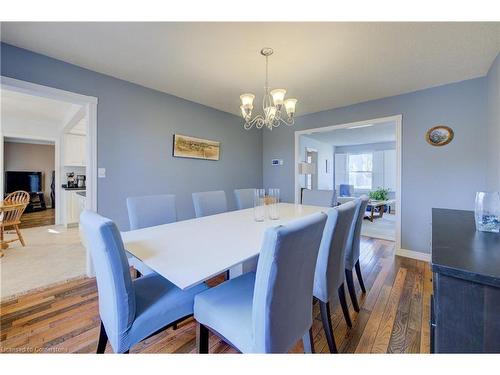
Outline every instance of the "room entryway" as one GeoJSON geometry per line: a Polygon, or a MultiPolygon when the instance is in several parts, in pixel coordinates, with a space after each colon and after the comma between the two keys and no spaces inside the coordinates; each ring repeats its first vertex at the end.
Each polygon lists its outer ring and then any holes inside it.
{"type": "Polygon", "coordinates": [[[23,207],[19,207],[21,215],[17,227],[25,244],[18,240],[15,226],[6,226],[2,243],[0,300],[5,301],[29,292],[42,289],[89,275],[91,269],[88,255],[82,243],[78,222],[80,212],[86,208],[96,210],[95,152],[95,100],[76,94],[2,77],[2,128],[0,132],[0,152],[2,156],[0,180],[0,197],[4,207],[10,204],[9,195],[17,191],[25,192],[27,199],[23,207]]]}
{"type": "Polygon", "coordinates": [[[368,237],[396,242],[396,250],[400,248],[400,229],[401,207],[400,203],[401,153],[401,116],[387,117],[358,122],[304,130],[295,132],[295,158],[296,168],[295,181],[296,203],[300,202],[304,189],[330,191],[334,199],[333,205],[339,205],[355,199],[362,195],[367,195],[370,199],[362,222],[361,235],[368,237]]]}

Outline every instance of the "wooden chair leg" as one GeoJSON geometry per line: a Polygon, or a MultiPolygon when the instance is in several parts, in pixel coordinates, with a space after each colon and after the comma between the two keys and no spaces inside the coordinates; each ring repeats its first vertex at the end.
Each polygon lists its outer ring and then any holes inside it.
{"type": "Polygon", "coordinates": [[[355,268],[358,280],[363,293],[366,293],[366,291],[360,267],[359,259],[358,259],[355,265],[355,268]]]}
{"type": "Polygon", "coordinates": [[[319,301],[320,307],[320,311],[323,327],[327,341],[330,353],[338,353],[333,333],[329,303],[327,302],[319,301]]]}
{"type": "Polygon", "coordinates": [[[306,334],[302,337],[304,349],[304,353],[308,354],[312,354],[315,353],[314,346],[313,338],[312,333],[312,327],[311,327],[306,334]]]}
{"type": "Polygon", "coordinates": [[[4,250],[8,248],[8,245],[5,241],[4,243],[4,229],[3,225],[0,225],[0,249],[4,250]]]}
{"type": "Polygon", "coordinates": [[[106,346],[108,339],[103,323],[101,322],[99,336],[97,348],[96,354],[103,354],[105,351],[106,346]]]}
{"type": "Polygon", "coordinates": [[[353,279],[353,274],[352,270],[350,270],[346,269],[345,271],[346,281],[348,288],[353,307],[356,312],[360,311],[358,303],[355,289],[353,279]]]}
{"type": "Polygon", "coordinates": [[[196,334],[197,348],[199,354],[208,354],[209,352],[209,333],[208,328],[203,325],[204,324],[197,323],[197,330],[196,334]]]}
{"type": "Polygon", "coordinates": [[[19,228],[18,225],[14,225],[14,228],[21,243],[24,248],[26,245],[24,241],[23,237],[19,228]]]}
{"type": "Polygon", "coordinates": [[[345,294],[344,286],[343,282],[338,290],[339,297],[344,317],[348,326],[348,327],[352,328],[352,322],[350,318],[348,307],[345,294]]]}

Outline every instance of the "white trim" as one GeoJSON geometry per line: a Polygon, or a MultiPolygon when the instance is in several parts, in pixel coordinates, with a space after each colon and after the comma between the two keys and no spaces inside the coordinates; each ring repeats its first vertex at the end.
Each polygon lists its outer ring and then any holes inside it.
{"type": "Polygon", "coordinates": [[[84,118],[86,117],[86,108],[85,106],[81,106],[77,111],[71,114],[67,120],[62,128],[62,133],[66,133],[70,132],[70,130],[84,118]]]}
{"type": "Polygon", "coordinates": [[[20,80],[4,76],[0,76],[1,87],[13,91],[33,95],[80,105],[90,104],[88,103],[97,104],[98,100],[96,97],[88,96],[72,92],[51,87],[20,80]]]}
{"type": "MultiPolygon", "coordinates": [[[[86,209],[97,212],[97,116],[97,98],[38,84],[3,76],[0,76],[0,88],[35,96],[57,100],[83,106],[88,120],[86,129],[87,139],[86,181],[87,185],[86,198],[86,209]]],[[[56,143],[56,169],[61,167],[60,156],[60,138],[54,140],[56,143]]],[[[87,253],[87,275],[92,277],[93,271],[90,259],[87,253]]],[[[0,175],[0,192],[3,197],[3,173],[0,175]]],[[[56,171],[56,188],[60,188],[61,182],[56,171]]],[[[3,146],[3,134],[0,127],[0,140],[3,146]]],[[[57,201],[57,193],[56,196],[56,209],[61,206],[57,201]]],[[[21,136],[8,134],[11,136],[21,138],[21,136]]],[[[0,165],[3,171],[3,159],[0,165]]],[[[58,219],[61,223],[61,212],[58,219]]],[[[41,137],[36,138],[43,139],[41,137]]]]}
{"type": "Polygon", "coordinates": [[[295,203],[299,203],[300,191],[298,168],[298,164],[300,160],[299,139],[300,135],[306,135],[315,132],[324,132],[356,126],[360,126],[370,124],[377,125],[391,121],[394,121],[396,125],[396,234],[395,249],[401,249],[401,184],[402,152],[402,114],[390,116],[366,120],[316,128],[311,128],[299,131],[295,131],[295,141],[294,180],[295,197],[294,199],[295,203]]]}
{"type": "Polygon", "coordinates": [[[13,143],[38,144],[36,145],[50,145],[54,146],[55,142],[50,140],[34,139],[30,139],[26,138],[26,139],[12,137],[6,136],[4,134],[4,142],[13,143]]]}
{"type": "Polygon", "coordinates": [[[403,249],[399,248],[400,249],[397,249],[395,253],[396,255],[408,258],[429,262],[431,261],[431,254],[427,253],[418,252],[416,251],[403,249]]]}

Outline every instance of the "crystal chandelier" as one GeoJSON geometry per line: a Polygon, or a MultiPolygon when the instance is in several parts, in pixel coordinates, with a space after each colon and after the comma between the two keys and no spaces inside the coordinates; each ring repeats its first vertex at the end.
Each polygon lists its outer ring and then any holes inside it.
{"type": "Polygon", "coordinates": [[[256,96],[250,93],[242,94],[240,97],[242,105],[240,107],[242,115],[245,121],[244,127],[247,131],[254,126],[259,129],[265,126],[271,131],[273,127],[277,127],[282,123],[290,126],[294,124],[294,116],[297,99],[291,98],[285,100],[286,89],[276,89],[270,90],[268,83],[268,57],[273,54],[273,48],[263,48],[260,53],[266,58],[266,70],[265,91],[262,104],[263,114],[256,115],[252,120],[253,101],[256,96]]]}

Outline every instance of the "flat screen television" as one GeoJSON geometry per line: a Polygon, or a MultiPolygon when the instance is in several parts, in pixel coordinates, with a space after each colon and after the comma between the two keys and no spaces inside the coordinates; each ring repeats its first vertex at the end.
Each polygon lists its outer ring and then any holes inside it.
{"type": "Polygon", "coordinates": [[[42,192],[42,172],[11,171],[5,171],[5,183],[4,190],[6,194],[19,190],[30,192],[42,192]]]}

